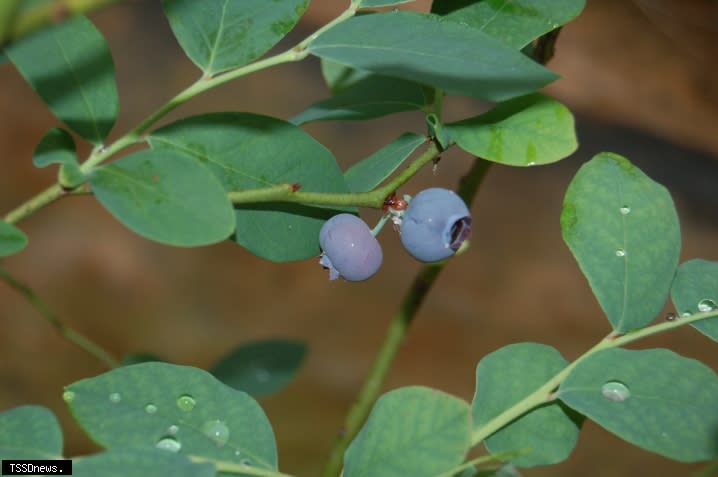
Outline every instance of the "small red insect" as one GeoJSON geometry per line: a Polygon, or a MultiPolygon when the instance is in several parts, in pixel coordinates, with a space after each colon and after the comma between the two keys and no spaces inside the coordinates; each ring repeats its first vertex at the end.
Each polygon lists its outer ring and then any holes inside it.
{"type": "Polygon", "coordinates": [[[398,198],[395,192],[388,196],[385,200],[383,204],[382,211],[386,212],[390,209],[397,211],[401,211],[405,210],[408,206],[408,204],[406,200],[398,198]]]}

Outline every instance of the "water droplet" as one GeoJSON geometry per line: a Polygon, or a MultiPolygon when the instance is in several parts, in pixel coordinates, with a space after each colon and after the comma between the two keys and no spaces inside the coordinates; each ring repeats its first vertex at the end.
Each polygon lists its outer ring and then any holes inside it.
{"type": "Polygon", "coordinates": [[[630,207],[626,206],[621,206],[619,210],[622,215],[626,215],[630,213],[631,211],[630,207]]]}
{"type": "Polygon", "coordinates": [[[608,400],[621,402],[627,400],[631,395],[630,391],[626,385],[620,382],[616,381],[609,381],[602,385],[601,392],[604,398],[608,399],[608,400]]]}
{"type": "Polygon", "coordinates": [[[158,409],[156,405],[150,403],[145,406],[145,412],[149,414],[153,414],[156,413],[158,409]]]}
{"type": "Polygon", "coordinates": [[[677,316],[675,313],[671,312],[669,313],[667,313],[665,318],[667,322],[668,321],[675,321],[677,317],[677,316]]]}
{"type": "Polygon", "coordinates": [[[226,424],[220,420],[212,420],[204,423],[201,427],[201,431],[220,448],[228,442],[229,438],[230,432],[226,424]]]}
{"type": "Polygon", "coordinates": [[[698,311],[701,312],[709,312],[714,310],[718,308],[718,307],[714,301],[710,299],[702,299],[698,304],[698,311]]]}
{"type": "Polygon", "coordinates": [[[245,458],[245,459],[240,460],[240,464],[246,466],[252,466],[252,464],[251,460],[245,458]]]}
{"type": "Polygon", "coordinates": [[[109,398],[110,402],[115,404],[120,402],[121,401],[121,397],[120,393],[114,392],[109,395],[109,398]]]}
{"type": "Polygon", "coordinates": [[[258,382],[265,383],[270,380],[271,375],[270,374],[266,369],[262,368],[257,368],[255,371],[255,377],[258,382]]]}
{"type": "Polygon", "coordinates": [[[234,453],[235,458],[236,457],[238,457],[242,454],[241,453],[239,449],[236,449],[234,453]]]}
{"type": "Polygon", "coordinates": [[[689,311],[684,311],[686,312],[681,313],[681,317],[682,317],[686,318],[691,316],[693,314],[689,311]]]}
{"type": "Polygon", "coordinates": [[[195,407],[196,403],[195,399],[189,395],[185,394],[180,396],[177,400],[177,405],[180,410],[187,412],[191,411],[195,407]]]}
{"type": "Polygon", "coordinates": [[[626,255],[626,251],[623,249],[618,249],[615,251],[615,255],[618,257],[623,257],[626,255]]]}
{"type": "Polygon", "coordinates": [[[156,448],[167,451],[177,453],[182,448],[181,444],[178,440],[173,437],[169,436],[165,436],[158,441],[155,446],[156,448]]]}
{"type": "Polygon", "coordinates": [[[167,432],[171,435],[176,435],[179,431],[179,427],[176,425],[170,425],[167,430],[167,432]]]}
{"type": "Polygon", "coordinates": [[[67,403],[69,404],[70,403],[74,400],[75,396],[75,392],[71,391],[65,391],[62,396],[63,400],[67,403]]]}
{"type": "Polygon", "coordinates": [[[535,166],[537,163],[534,161],[529,162],[527,165],[530,166],[535,166]]]}

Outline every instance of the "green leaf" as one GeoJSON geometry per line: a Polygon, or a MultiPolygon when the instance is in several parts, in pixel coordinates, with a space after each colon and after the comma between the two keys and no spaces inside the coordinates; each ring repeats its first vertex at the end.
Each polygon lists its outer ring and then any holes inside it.
{"type": "MultiPolygon", "coordinates": [[[[507,346],[485,356],[479,363],[476,370],[476,390],[472,404],[474,428],[479,429],[500,414],[520,401],[567,366],[567,362],[556,349],[546,345],[531,343],[521,343],[507,346]]],[[[510,460],[513,464],[522,467],[553,464],[563,461],[571,454],[577,442],[582,418],[559,403],[550,403],[530,411],[490,436],[485,442],[486,448],[493,454],[515,451],[528,453],[510,460]]]]}
{"type": "Polygon", "coordinates": [[[353,192],[364,192],[372,190],[388,177],[419,147],[426,142],[426,137],[412,133],[406,133],[368,157],[355,164],[343,174],[349,189],[353,192]]]}
{"type": "Polygon", "coordinates": [[[255,397],[271,394],[277,392],[291,381],[304,360],[307,349],[305,344],[300,342],[283,340],[263,340],[243,345],[234,350],[214,365],[210,372],[218,379],[229,386],[243,391],[255,397]]]}
{"type": "Polygon", "coordinates": [[[481,1],[471,0],[433,0],[431,11],[442,16],[448,20],[462,23],[481,30],[490,35],[515,48],[520,49],[536,38],[574,19],[583,9],[585,5],[585,0],[485,0],[481,1]]]}
{"type": "Polygon", "coordinates": [[[358,70],[336,62],[321,58],[320,60],[322,75],[327,85],[333,94],[336,94],[347,89],[361,80],[372,76],[372,73],[362,70],[358,70]]]}
{"type": "Polygon", "coordinates": [[[19,229],[13,225],[6,222],[0,219],[0,257],[8,256],[16,253],[24,249],[28,242],[27,236],[19,229]]]}
{"type": "MultiPolygon", "coordinates": [[[[698,312],[711,311],[718,308],[718,262],[699,259],[695,259],[685,262],[679,266],[671,288],[671,297],[679,315],[694,314],[698,312]]],[[[718,317],[691,323],[691,325],[713,340],[718,342],[718,317]]]]}
{"type": "Polygon", "coordinates": [[[154,362],[121,367],[96,377],[81,380],[68,386],[63,396],[77,421],[94,441],[107,448],[123,448],[158,449],[211,459],[246,464],[262,469],[277,470],[276,444],[270,424],[260,406],[247,394],[228,387],[203,370],[165,363],[154,362]]]}
{"type": "Polygon", "coordinates": [[[580,168],[567,189],[561,215],[561,226],[563,236],[615,331],[624,332],[645,326],[660,312],[665,303],[678,262],[680,247],[680,226],[671,196],[665,188],[652,180],[625,158],[611,153],[600,153],[580,168]]]}
{"type": "Polygon", "coordinates": [[[33,157],[33,164],[37,167],[42,168],[52,164],[60,164],[59,177],[59,181],[62,186],[68,188],[73,188],[78,186],[85,181],[85,176],[80,167],[77,157],[76,149],[74,141],[71,135],[65,130],[58,128],[51,128],[43,137],[36,147],[33,157]]]}
{"type": "Polygon", "coordinates": [[[718,376],[709,368],[698,361],[686,358],[664,349],[628,350],[615,348],[599,351],[580,361],[560,386],[558,395],[565,403],[623,439],[645,449],[682,462],[692,462],[712,459],[718,456],[718,407],[715,400],[718,395],[718,376]]]}
{"type": "Polygon", "coordinates": [[[293,28],[308,6],[309,0],[285,0],[269,2],[265,0],[206,0],[199,2],[195,0],[162,0],[164,10],[174,34],[187,56],[207,75],[211,75],[241,66],[261,56],[284,37],[293,28]]]}
{"type": "Polygon", "coordinates": [[[228,238],[234,229],[234,220],[232,206],[218,180],[203,166],[186,156],[173,151],[144,150],[127,156],[107,165],[96,168],[90,175],[91,187],[97,198],[114,216],[133,231],[149,239],[175,246],[196,246],[214,243],[228,238]]]}
{"type": "Polygon", "coordinates": [[[557,78],[555,74],[533,62],[521,53],[479,30],[452,22],[442,20],[434,15],[398,11],[394,12],[357,16],[341,23],[322,34],[308,46],[308,51],[315,55],[345,64],[353,67],[438,87],[451,94],[465,95],[496,101],[507,99],[534,91],[557,78]]]}
{"type": "Polygon", "coordinates": [[[387,393],[378,399],[367,421],[344,455],[344,477],[363,477],[380,475],[384,477],[428,477],[438,475],[462,463],[470,445],[471,418],[469,405],[460,399],[436,390],[417,386],[401,388],[387,393]]]}
{"type": "Polygon", "coordinates": [[[365,120],[405,111],[420,110],[433,101],[434,90],[416,83],[405,80],[376,75],[370,75],[346,88],[332,97],[316,103],[290,120],[294,124],[299,125],[313,121],[326,120],[365,120]]]}
{"type": "Polygon", "coordinates": [[[32,405],[24,405],[0,413],[0,460],[9,459],[27,460],[40,459],[54,459],[62,456],[62,432],[56,417],[50,410],[44,407],[32,405]]]}
{"type": "Polygon", "coordinates": [[[551,163],[567,157],[577,149],[573,115],[563,104],[541,94],[531,94],[502,103],[487,113],[457,122],[444,125],[453,140],[463,149],[472,154],[487,160],[514,166],[526,166],[551,163]]]}
{"type": "MultiPolygon", "coordinates": [[[[153,132],[148,139],[152,147],[158,150],[170,149],[188,154],[204,164],[219,178],[226,191],[236,191],[299,183],[303,191],[348,193],[343,176],[331,152],[298,127],[279,119],[247,113],[214,113],[183,119],[153,132]]],[[[320,228],[327,219],[336,214],[337,210],[289,203],[259,203],[236,205],[236,241],[253,253],[263,258],[277,262],[306,259],[319,254],[318,238],[320,228]]]]}
{"type": "Polygon", "coordinates": [[[187,457],[157,450],[133,449],[116,449],[73,460],[73,477],[137,477],[158,476],[187,477],[214,477],[216,472],[215,466],[209,463],[194,463],[187,457]]]}
{"type": "Polygon", "coordinates": [[[55,115],[71,129],[92,143],[101,144],[114,124],[118,112],[119,104],[112,58],[107,44],[102,35],[88,19],[82,16],[75,16],[56,25],[45,29],[12,43],[5,51],[17,69],[44,101],[55,115]]]}
{"type": "Polygon", "coordinates": [[[358,7],[359,8],[366,8],[381,7],[395,5],[415,1],[413,0],[354,0],[358,7]]]}

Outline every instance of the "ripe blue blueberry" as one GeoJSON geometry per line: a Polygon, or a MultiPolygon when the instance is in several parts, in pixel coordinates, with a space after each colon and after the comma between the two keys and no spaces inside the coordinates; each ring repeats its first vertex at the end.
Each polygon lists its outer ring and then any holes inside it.
{"type": "Polygon", "coordinates": [[[401,222],[400,235],[402,244],[411,255],[422,262],[433,262],[445,259],[453,255],[470,235],[471,231],[471,219],[470,212],[461,198],[453,191],[441,188],[429,188],[416,195],[409,203],[401,222]]]}
{"type": "Polygon", "coordinates": [[[366,223],[354,215],[345,213],[331,217],[321,228],[319,239],[320,246],[323,251],[320,260],[320,264],[329,269],[331,280],[342,277],[348,281],[361,281],[367,279],[376,273],[381,265],[383,258],[382,249],[366,223]]]}

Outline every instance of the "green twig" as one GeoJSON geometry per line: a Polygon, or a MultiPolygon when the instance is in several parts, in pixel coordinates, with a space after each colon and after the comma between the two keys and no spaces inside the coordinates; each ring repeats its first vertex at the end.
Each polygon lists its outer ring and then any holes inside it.
{"type": "MultiPolygon", "coordinates": [[[[344,454],[350,443],[357,434],[368,416],[380,392],[387,375],[412,322],[422,303],[444,267],[448,261],[424,266],[419,272],[406,294],[397,313],[391,321],[382,344],[358,395],[347,416],[341,433],[335,442],[321,475],[325,477],[334,477],[340,474],[344,454]]],[[[461,181],[459,187],[459,195],[470,205],[489,166],[489,162],[477,159],[471,169],[461,181]]]]}
{"type": "Polygon", "coordinates": [[[656,324],[622,335],[616,336],[613,332],[591,348],[544,384],[511,407],[507,409],[484,425],[474,431],[472,438],[472,445],[476,445],[515,419],[536,407],[545,403],[553,401],[557,398],[555,391],[575,367],[581,362],[597,352],[603,350],[622,346],[654,334],[666,331],[698,321],[718,316],[718,310],[707,312],[697,313],[689,317],[682,317],[675,320],[656,324]]]}
{"type": "Polygon", "coordinates": [[[110,353],[61,321],[37,295],[31,288],[13,277],[4,267],[0,266],[0,278],[12,288],[25,297],[28,302],[40,313],[42,317],[52,325],[57,330],[59,334],[72,343],[76,345],[104,363],[110,369],[118,367],[120,365],[118,361],[110,355],[110,353]]]}

